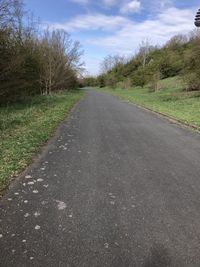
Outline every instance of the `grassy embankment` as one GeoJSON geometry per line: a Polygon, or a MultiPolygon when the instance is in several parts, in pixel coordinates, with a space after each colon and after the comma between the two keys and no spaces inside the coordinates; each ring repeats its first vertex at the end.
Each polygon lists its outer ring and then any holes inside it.
{"type": "Polygon", "coordinates": [[[161,113],[181,122],[188,124],[195,127],[200,127],[200,92],[186,92],[184,89],[184,85],[180,78],[176,77],[172,78],[169,78],[161,81],[160,84],[161,89],[157,92],[152,92],[147,88],[142,88],[120,89],[121,88],[111,89],[107,88],[102,90],[116,96],[120,97],[120,98],[155,111],[161,113]]]}
{"type": "Polygon", "coordinates": [[[19,174],[30,163],[34,153],[38,152],[43,144],[47,141],[60,122],[65,118],[67,114],[77,101],[83,96],[83,92],[78,91],[64,93],[54,94],[50,96],[36,96],[29,102],[13,105],[7,108],[3,107],[0,108],[0,190],[4,188],[9,182],[11,178],[19,174]]]}

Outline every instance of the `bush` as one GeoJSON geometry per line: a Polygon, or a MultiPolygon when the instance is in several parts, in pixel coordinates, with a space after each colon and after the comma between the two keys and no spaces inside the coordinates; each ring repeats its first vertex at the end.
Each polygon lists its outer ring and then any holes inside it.
{"type": "Polygon", "coordinates": [[[184,76],[184,80],[186,84],[186,91],[195,91],[200,90],[200,77],[196,74],[198,73],[192,72],[190,73],[189,73],[184,76]]]}
{"type": "Polygon", "coordinates": [[[185,61],[184,80],[186,83],[187,84],[186,89],[188,91],[200,90],[200,36],[197,35],[192,41],[191,43],[191,47],[185,54],[185,61]]]}
{"type": "Polygon", "coordinates": [[[26,21],[28,18],[24,16],[23,4],[21,0],[0,0],[0,104],[6,104],[20,100],[38,94],[50,94],[54,91],[67,89],[68,90],[76,88],[78,84],[77,73],[81,72],[83,63],[81,61],[82,51],[79,42],[73,42],[69,34],[62,30],[57,30],[50,32],[49,30],[37,32],[37,25],[33,22],[28,25],[26,21]]]}

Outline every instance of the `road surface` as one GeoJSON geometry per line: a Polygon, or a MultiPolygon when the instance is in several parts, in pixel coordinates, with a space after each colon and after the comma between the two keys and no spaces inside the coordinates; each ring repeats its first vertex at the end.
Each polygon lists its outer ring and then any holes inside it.
{"type": "Polygon", "coordinates": [[[156,115],[119,100],[112,96],[87,89],[86,97],[74,108],[68,120],[63,123],[38,160],[21,177],[16,180],[0,202],[0,266],[7,267],[25,267],[30,266],[47,267],[123,267],[134,266],[139,267],[200,266],[200,135],[190,130],[182,128],[156,115]]]}

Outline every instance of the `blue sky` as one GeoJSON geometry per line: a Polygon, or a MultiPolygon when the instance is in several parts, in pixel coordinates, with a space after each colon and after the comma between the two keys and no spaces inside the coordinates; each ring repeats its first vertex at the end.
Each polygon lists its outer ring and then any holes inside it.
{"type": "Polygon", "coordinates": [[[108,54],[120,54],[126,56],[132,55],[137,51],[139,44],[143,41],[147,40],[153,45],[161,45],[173,36],[177,34],[186,34],[195,29],[193,23],[196,10],[200,7],[200,2],[196,0],[184,0],[180,1],[174,0],[95,0],[43,0],[24,0],[26,9],[30,10],[37,17],[46,25],[53,29],[64,29],[70,33],[73,39],[80,41],[85,52],[84,56],[84,60],[86,64],[86,70],[91,74],[98,74],[100,62],[108,54]]]}

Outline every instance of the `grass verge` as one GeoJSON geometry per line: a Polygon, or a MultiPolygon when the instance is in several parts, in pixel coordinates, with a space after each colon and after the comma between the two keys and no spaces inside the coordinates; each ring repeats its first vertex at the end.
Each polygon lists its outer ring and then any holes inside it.
{"type": "Polygon", "coordinates": [[[23,103],[12,105],[14,106],[0,108],[0,191],[7,186],[12,178],[20,173],[30,163],[34,153],[38,152],[43,144],[47,141],[60,122],[63,121],[67,114],[78,100],[83,96],[83,92],[76,90],[78,91],[54,94],[50,96],[37,96],[32,98],[30,102],[23,103]]]}
{"type": "Polygon", "coordinates": [[[102,90],[116,96],[120,97],[120,98],[152,110],[153,111],[161,113],[167,116],[185,124],[193,126],[196,128],[200,127],[200,92],[189,92],[183,91],[184,87],[179,78],[176,77],[163,80],[161,85],[162,89],[157,92],[150,92],[148,88],[143,88],[121,89],[120,88],[112,89],[106,88],[102,90]]]}

